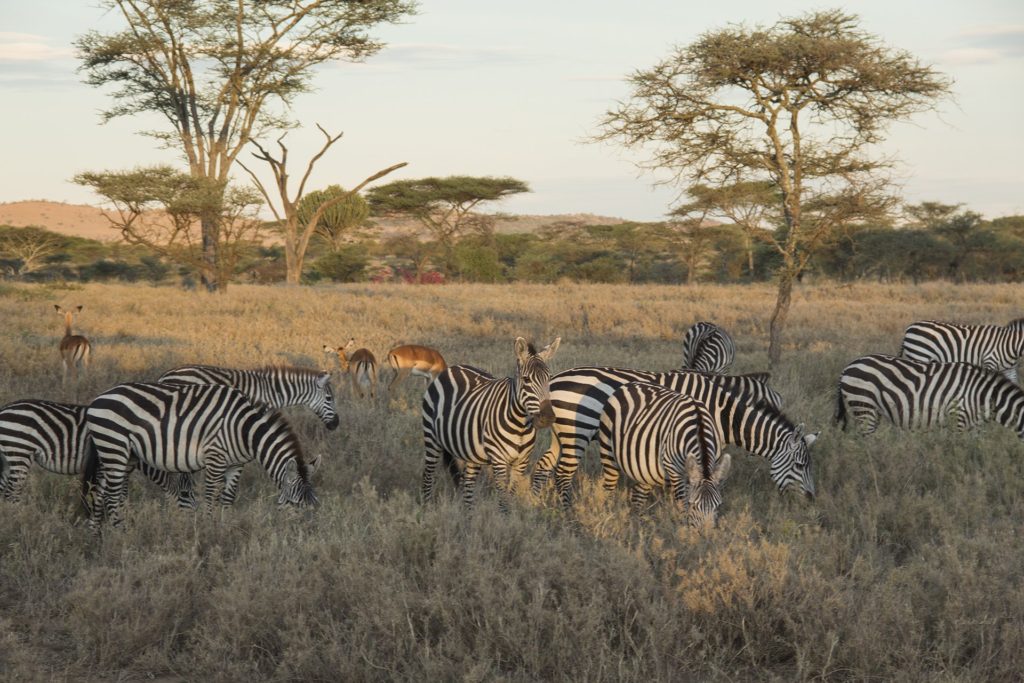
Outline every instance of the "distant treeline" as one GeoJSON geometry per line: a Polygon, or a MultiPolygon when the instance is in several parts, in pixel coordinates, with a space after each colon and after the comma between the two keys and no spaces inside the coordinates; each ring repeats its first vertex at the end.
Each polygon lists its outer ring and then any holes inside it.
{"type": "MultiPolygon", "coordinates": [[[[363,238],[341,244],[324,240],[312,245],[303,278],[305,282],[399,281],[428,284],[452,281],[496,283],[578,281],[582,282],[674,284],[692,282],[740,283],[770,280],[781,258],[771,244],[732,224],[684,228],[668,223],[624,223],[616,225],[552,224],[532,233],[499,234],[488,232],[471,233],[449,246],[411,236],[374,237],[372,228],[361,232],[363,238]]],[[[857,226],[837,232],[817,254],[807,274],[817,278],[914,282],[943,279],[955,282],[1017,282],[1024,279],[1024,216],[1010,216],[987,221],[967,211],[930,225],[911,227],[857,226]]],[[[111,280],[192,286],[197,275],[142,247],[65,236],[41,229],[0,226],[0,272],[5,278],[26,281],[94,281],[111,280]]],[[[235,282],[275,283],[285,280],[284,256],[281,247],[247,244],[236,269],[235,282]]]]}

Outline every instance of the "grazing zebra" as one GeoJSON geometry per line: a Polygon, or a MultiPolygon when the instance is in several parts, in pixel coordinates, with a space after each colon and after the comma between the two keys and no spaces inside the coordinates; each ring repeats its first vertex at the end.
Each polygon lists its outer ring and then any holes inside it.
{"type": "MultiPolygon", "coordinates": [[[[688,518],[691,526],[700,527],[715,522],[722,502],[721,485],[727,475],[731,461],[730,455],[721,453],[722,436],[720,427],[702,403],[660,386],[644,383],[628,383],[616,389],[609,398],[600,419],[598,440],[601,458],[606,470],[621,470],[633,483],[630,499],[633,507],[638,510],[644,506],[652,488],[669,483],[677,505],[688,504],[688,518]]],[[[605,489],[612,490],[618,478],[604,480],[605,489]]]]}
{"type": "Polygon", "coordinates": [[[720,374],[724,372],[731,366],[735,359],[736,351],[735,343],[727,332],[720,327],[710,322],[702,321],[696,323],[689,328],[683,340],[683,355],[682,368],[695,370],[713,374],[720,374]]]}
{"type": "Polygon", "coordinates": [[[855,359],[844,369],[839,379],[835,420],[847,428],[847,407],[863,433],[868,435],[876,430],[882,415],[898,427],[910,429],[945,424],[947,420],[954,421],[960,430],[966,430],[984,421],[993,420],[1014,430],[1024,440],[1024,390],[1001,375],[966,363],[926,363],[883,355],[871,355],[855,359]]]}
{"type": "Polygon", "coordinates": [[[329,430],[334,430],[340,425],[329,373],[307,368],[272,366],[257,369],[243,370],[204,365],[186,365],[165,372],[157,381],[162,384],[183,385],[224,385],[236,388],[253,401],[278,409],[290,406],[305,405],[315,413],[329,430]]]}
{"type": "Polygon", "coordinates": [[[62,379],[62,384],[66,383],[69,370],[73,381],[78,382],[78,367],[88,368],[91,351],[91,344],[85,336],[72,334],[72,326],[75,319],[83,309],[83,305],[78,305],[75,309],[65,310],[59,305],[54,305],[57,314],[64,318],[65,328],[65,333],[59,344],[59,351],[63,368],[62,379]]]}
{"type": "MultiPolygon", "coordinates": [[[[555,415],[551,446],[536,464],[531,485],[535,493],[540,490],[552,469],[556,470],[556,485],[563,504],[569,506],[572,500],[572,482],[581,458],[597,431],[600,417],[608,398],[618,387],[630,382],[645,382],[660,385],[701,401],[720,425],[725,444],[735,444],[754,454],[771,459],[770,474],[779,491],[798,486],[809,499],[814,497],[814,486],[809,449],[819,433],[804,434],[804,425],[795,426],[772,405],[744,392],[743,387],[757,382],[744,375],[737,377],[710,375],[692,371],[652,372],[602,367],[583,367],[564,371],[551,378],[551,400],[555,415]]],[[[617,476],[617,472],[605,471],[606,480],[617,476]]]]}
{"type": "Polygon", "coordinates": [[[927,321],[913,323],[906,329],[902,342],[900,355],[910,360],[927,362],[932,361],[948,363],[957,362],[969,363],[1002,374],[1011,381],[1019,383],[1016,366],[1024,353],[1024,319],[1016,319],[1005,326],[983,325],[963,325],[945,322],[927,321]]]}
{"type": "Polygon", "coordinates": [[[86,424],[93,441],[98,463],[83,480],[84,489],[95,486],[90,525],[97,528],[105,513],[115,526],[120,524],[127,477],[137,461],[167,472],[190,473],[206,469],[204,498],[208,511],[219,497],[223,504],[230,504],[241,466],[255,458],[280,488],[279,502],[300,505],[317,503],[309,480],[310,470],[294,432],[280,413],[262,404],[254,403],[238,390],[224,385],[177,386],[161,384],[130,383],[116,386],[95,398],[86,411],[86,424]]]}
{"type": "MultiPolygon", "coordinates": [[[[159,383],[181,386],[190,385],[227,385],[239,390],[251,401],[261,403],[275,409],[292,406],[303,405],[312,410],[330,431],[336,429],[340,422],[329,374],[316,369],[276,366],[245,370],[203,365],[186,365],[167,371],[158,379],[159,383]]],[[[140,467],[144,474],[167,491],[180,490],[178,506],[195,510],[196,504],[190,473],[175,474],[153,469],[144,463],[140,467]]],[[[239,477],[228,479],[222,500],[233,501],[236,496],[239,477]]]]}
{"type": "Polygon", "coordinates": [[[549,393],[550,373],[547,364],[559,347],[560,337],[539,352],[521,337],[514,344],[517,368],[514,376],[499,379],[469,366],[456,366],[446,369],[429,385],[423,399],[422,412],[425,453],[422,493],[425,502],[432,500],[438,461],[443,458],[454,478],[454,462],[461,462],[464,466],[461,478],[463,500],[469,507],[473,505],[476,479],[482,467],[489,464],[504,510],[510,490],[510,467],[522,471],[528,461],[536,436],[536,429],[549,427],[554,419],[549,393]]]}
{"type": "MultiPolygon", "coordinates": [[[[40,400],[21,400],[0,408],[0,495],[9,500],[16,501],[20,499],[20,491],[32,462],[50,472],[67,475],[78,475],[82,473],[92,444],[88,437],[85,423],[87,406],[40,400]]],[[[189,482],[183,482],[160,471],[156,477],[149,476],[168,493],[178,498],[182,507],[195,507],[195,499],[189,482]]]]}

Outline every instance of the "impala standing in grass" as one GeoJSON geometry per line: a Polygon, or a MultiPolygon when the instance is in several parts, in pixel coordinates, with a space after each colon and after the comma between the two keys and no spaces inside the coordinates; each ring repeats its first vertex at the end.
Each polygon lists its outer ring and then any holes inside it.
{"type": "Polygon", "coordinates": [[[410,375],[428,378],[428,384],[447,368],[446,362],[440,352],[430,347],[418,345],[402,345],[392,348],[387,355],[388,363],[395,372],[395,376],[388,385],[389,394],[396,385],[410,375]]]}
{"type": "Polygon", "coordinates": [[[91,350],[91,344],[85,336],[72,334],[72,325],[84,306],[79,305],[73,309],[65,310],[59,305],[54,305],[56,312],[64,318],[65,326],[65,333],[59,344],[59,350],[63,369],[62,384],[66,382],[69,370],[73,380],[77,382],[79,364],[84,368],[88,367],[91,350]]]}
{"type": "Polygon", "coordinates": [[[325,353],[336,355],[342,371],[349,373],[354,394],[358,394],[360,398],[365,398],[367,390],[372,398],[375,397],[375,390],[377,382],[377,373],[378,363],[372,352],[365,348],[360,348],[354,351],[348,351],[356,345],[353,337],[345,346],[335,348],[324,344],[323,349],[325,353]]]}

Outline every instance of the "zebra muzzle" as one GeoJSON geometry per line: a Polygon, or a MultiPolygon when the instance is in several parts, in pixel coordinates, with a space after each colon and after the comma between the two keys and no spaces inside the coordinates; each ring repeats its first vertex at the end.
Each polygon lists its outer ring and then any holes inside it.
{"type": "Polygon", "coordinates": [[[548,428],[555,422],[555,415],[550,400],[546,400],[541,403],[539,411],[537,415],[533,420],[535,426],[539,428],[548,428]]]}

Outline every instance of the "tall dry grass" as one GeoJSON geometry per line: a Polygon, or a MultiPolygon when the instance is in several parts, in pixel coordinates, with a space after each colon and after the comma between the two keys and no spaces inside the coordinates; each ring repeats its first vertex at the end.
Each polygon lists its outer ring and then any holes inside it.
{"type": "MultiPolygon", "coordinates": [[[[501,515],[491,494],[469,515],[448,494],[429,507],[417,502],[422,452],[417,402],[424,383],[412,377],[393,400],[358,401],[339,383],[340,430],[326,433],[314,415],[288,411],[306,447],[327,457],[314,482],[323,505],[313,513],[276,509],[274,487],[256,467],[247,468],[237,506],[211,516],[182,514],[142,481],[133,481],[125,530],[94,539],[75,519],[76,481],[34,470],[20,505],[0,504],[0,680],[569,680],[796,679],[1015,680],[1024,668],[1023,446],[1009,430],[904,433],[885,428],[869,439],[831,427],[835,382],[845,362],[867,352],[896,352],[904,325],[921,317],[1004,322],[1021,315],[1014,286],[865,285],[804,287],[795,296],[784,360],[774,379],[791,417],[823,432],[813,449],[819,499],[812,505],[776,494],[763,459],[740,456],[727,483],[721,526],[706,537],[693,532],[664,504],[642,518],[630,514],[624,490],[605,495],[587,470],[573,515],[559,511],[550,492],[536,501],[524,493],[509,515],[501,515]]],[[[354,338],[382,358],[389,345],[412,342],[437,346],[451,363],[468,362],[501,374],[513,368],[513,337],[564,337],[553,370],[587,363],[670,369],[678,364],[682,334],[696,319],[714,320],[732,332],[739,346],[736,372],[764,370],[771,287],[637,287],[562,284],[555,286],[351,286],[309,289],[234,287],[225,295],[185,293],[165,288],[94,285],[71,289],[19,286],[0,288],[0,402],[31,396],[82,400],[120,381],[154,378],[176,363],[332,365],[320,347],[354,338]],[[61,390],[57,344],[63,331],[51,304],[85,304],[81,330],[94,344],[94,364],[77,389],[61,390]]]]}

